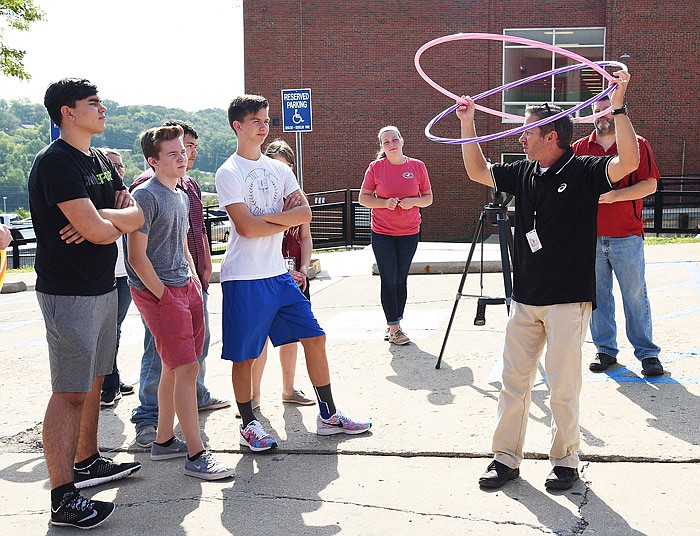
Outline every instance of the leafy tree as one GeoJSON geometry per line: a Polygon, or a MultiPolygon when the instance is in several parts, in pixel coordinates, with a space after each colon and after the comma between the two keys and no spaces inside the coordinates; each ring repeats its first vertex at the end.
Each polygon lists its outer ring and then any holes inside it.
{"type": "MultiPolygon", "coordinates": [[[[27,31],[31,23],[43,19],[44,13],[39,7],[34,4],[33,0],[0,0],[0,20],[4,20],[9,27],[17,29],[21,31],[27,31]]],[[[23,63],[25,51],[11,48],[5,46],[2,37],[2,31],[0,31],[0,71],[6,75],[23,79],[28,79],[32,77],[25,69],[23,63]]]]}
{"type": "MultiPolygon", "coordinates": [[[[236,150],[236,138],[228,124],[225,109],[210,109],[192,112],[158,106],[133,105],[121,106],[115,101],[106,100],[107,114],[107,128],[105,132],[92,138],[93,147],[113,148],[120,151],[126,167],[124,181],[128,186],[146,167],[139,141],[140,133],[169,119],[180,119],[190,122],[199,133],[199,153],[194,169],[189,173],[200,185],[203,192],[215,193],[214,172],[236,150]]],[[[28,175],[35,155],[49,143],[49,121],[44,105],[32,103],[25,99],[9,101],[0,99],[0,196],[7,197],[7,209],[16,212],[16,207],[28,206],[27,185],[28,175]]]]}

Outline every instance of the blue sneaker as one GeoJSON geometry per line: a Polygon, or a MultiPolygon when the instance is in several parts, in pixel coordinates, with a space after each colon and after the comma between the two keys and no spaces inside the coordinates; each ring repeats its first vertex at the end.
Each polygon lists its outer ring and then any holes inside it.
{"type": "Polygon", "coordinates": [[[255,452],[259,452],[277,448],[278,445],[276,440],[264,430],[262,426],[257,420],[252,420],[244,429],[242,423],[240,426],[240,444],[246,446],[255,452]]]}
{"type": "Polygon", "coordinates": [[[183,441],[176,436],[175,436],[173,441],[168,447],[159,445],[154,442],[152,443],[151,448],[150,459],[156,461],[182,457],[186,456],[188,453],[186,442],[183,441]]]}

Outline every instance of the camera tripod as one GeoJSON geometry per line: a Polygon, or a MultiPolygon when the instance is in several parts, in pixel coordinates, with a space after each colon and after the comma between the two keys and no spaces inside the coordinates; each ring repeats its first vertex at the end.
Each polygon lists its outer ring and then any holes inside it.
{"type": "Polygon", "coordinates": [[[480,215],[470,250],[467,258],[447,329],[440,353],[435,368],[439,369],[460,299],[465,296],[478,298],[476,316],[474,320],[474,325],[479,326],[485,325],[485,311],[487,305],[498,305],[505,304],[509,313],[512,290],[511,267],[510,261],[513,249],[513,239],[507,211],[507,204],[489,203],[484,208],[480,215]],[[486,222],[497,223],[505,294],[504,297],[491,297],[483,296],[484,231],[486,222]],[[463,290],[476,245],[478,240],[481,244],[480,279],[481,295],[475,295],[463,294],[463,290]]]}

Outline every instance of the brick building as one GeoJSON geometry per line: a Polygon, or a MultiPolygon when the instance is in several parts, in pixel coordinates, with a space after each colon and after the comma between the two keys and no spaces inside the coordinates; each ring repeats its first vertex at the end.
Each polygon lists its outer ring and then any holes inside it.
{"type": "MultiPolygon", "coordinates": [[[[414,54],[424,43],[441,36],[463,32],[522,35],[545,39],[556,34],[556,45],[569,46],[589,59],[624,60],[633,77],[627,103],[636,132],[650,140],[662,175],[700,175],[699,127],[700,83],[700,4],[695,0],[590,0],[586,2],[543,0],[508,0],[327,2],[320,0],[250,0],[244,1],[245,91],[264,95],[270,100],[273,123],[271,138],[280,136],[294,146],[294,134],[282,135],[280,89],[312,88],[314,132],[303,134],[304,184],[306,192],[359,187],[365,170],[378,148],[376,133],[383,125],[394,124],[402,130],[406,154],[426,161],[435,194],[435,204],[424,211],[423,240],[451,240],[471,237],[480,210],[489,199],[488,189],[467,180],[458,146],[430,142],[423,133],[427,122],[453,103],[422,80],[414,68],[414,54]]],[[[485,41],[455,41],[429,49],[422,57],[423,68],[437,83],[457,94],[477,94],[518,77],[546,71],[550,53],[509,50],[503,42],[485,41]]],[[[571,100],[604,87],[602,78],[574,71],[562,89],[560,76],[542,81],[544,85],[505,95],[498,93],[478,103],[500,110],[504,99],[515,102],[506,109],[521,112],[525,102],[559,101],[563,90],[571,100]]],[[[516,136],[481,144],[486,155],[496,163],[505,155],[522,154],[516,136]]],[[[516,126],[490,114],[477,113],[477,129],[482,135],[516,126]]],[[[437,125],[434,133],[447,137],[459,137],[458,119],[450,115],[437,125]]],[[[591,123],[576,125],[574,140],[592,131],[591,123]]],[[[550,60],[558,67],[565,58],[558,55],[550,60]]]]}

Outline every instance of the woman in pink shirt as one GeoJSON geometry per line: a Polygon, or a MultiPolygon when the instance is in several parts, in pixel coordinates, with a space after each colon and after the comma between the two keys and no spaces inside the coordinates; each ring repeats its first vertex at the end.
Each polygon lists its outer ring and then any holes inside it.
{"type": "Polygon", "coordinates": [[[380,149],[375,160],[368,166],[359,196],[359,203],[371,209],[371,239],[381,281],[381,301],[387,322],[385,340],[398,345],[407,345],[411,341],[401,329],[400,323],[402,319],[407,298],[407,276],[418,244],[421,219],[420,209],[432,204],[433,196],[426,166],[422,161],[403,155],[404,140],[396,126],[386,126],[379,131],[380,149]]]}

